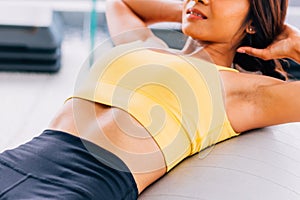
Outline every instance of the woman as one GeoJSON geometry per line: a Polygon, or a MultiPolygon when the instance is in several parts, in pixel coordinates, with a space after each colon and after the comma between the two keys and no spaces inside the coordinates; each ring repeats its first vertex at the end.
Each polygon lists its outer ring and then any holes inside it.
{"type": "MultiPolygon", "coordinates": [[[[146,42],[132,43],[128,45],[121,45],[113,50],[116,56],[109,60],[110,54],[94,66],[88,74],[88,78],[81,81],[72,98],[67,101],[44,133],[30,142],[13,150],[2,153],[0,157],[0,169],[1,173],[0,194],[1,199],[127,199],[134,199],[148,186],[162,176],[184,158],[208,146],[247,130],[287,122],[300,121],[299,108],[300,100],[292,97],[299,95],[299,82],[286,82],[271,77],[240,73],[230,68],[235,58],[237,48],[243,45],[258,46],[249,43],[249,37],[259,33],[263,26],[272,27],[271,34],[265,34],[268,43],[261,48],[267,47],[281,32],[296,35],[289,27],[284,31],[284,20],[286,8],[286,0],[252,1],[219,0],[189,1],[180,2],[174,1],[160,1],[112,0],[107,2],[107,15],[110,33],[114,35],[135,29],[144,31],[137,31],[133,34],[115,38],[115,44],[122,44],[138,40],[146,42]],[[132,79],[125,81],[121,87],[116,87],[113,83],[115,76],[124,77],[121,71],[131,67],[145,64],[145,60],[150,63],[150,69],[159,70],[159,75],[145,68],[150,78],[160,77],[155,81],[163,81],[169,77],[171,72],[167,65],[174,66],[175,72],[174,77],[179,74],[183,77],[187,76],[193,91],[198,91],[198,85],[192,83],[211,83],[200,97],[195,92],[194,102],[181,96],[180,103],[185,103],[182,112],[178,112],[180,116],[175,116],[178,110],[175,99],[156,82],[132,93],[133,105],[122,105],[129,89],[123,87],[130,85],[132,79]],[[160,40],[156,38],[146,26],[151,22],[170,21],[183,22],[182,31],[193,38],[180,53],[165,50],[160,40]],[[153,99],[161,102],[161,107],[165,108],[164,113],[154,110],[153,116],[165,116],[160,119],[149,119],[144,107],[152,107],[153,99]],[[277,9],[283,10],[280,16],[273,12],[271,25],[268,25],[269,21],[261,19],[277,9]],[[213,116],[207,105],[199,105],[207,98],[207,103],[216,102],[210,105],[219,112],[213,116]],[[203,48],[215,64],[197,59],[203,57],[203,48]],[[158,123],[163,120],[163,125],[151,127],[151,120],[158,123]],[[212,78],[203,76],[207,73],[206,66],[212,78]],[[151,49],[142,47],[151,43],[151,49]],[[152,63],[153,58],[157,58],[158,62],[152,63]],[[273,9],[264,10],[266,5],[273,9]],[[258,22],[265,22],[257,28],[258,22]],[[282,107],[285,107],[285,112],[280,112],[282,107]],[[193,66],[200,66],[199,71],[193,66]],[[158,64],[158,69],[152,66],[158,64]],[[116,92],[111,94],[113,88],[116,92]],[[172,105],[176,105],[174,111],[172,105]]],[[[298,49],[291,45],[286,51],[271,52],[270,58],[285,57],[287,52],[292,59],[299,60],[298,49]]],[[[277,63],[269,62],[268,69],[258,68],[266,74],[282,78],[281,73],[275,69],[277,63]]],[[[238,50],[242,53],[255,54],[255,50],[244,47],[238,50]]],[[[244,68],[243,62],[238,58],[236,64],[244,68]]],[[[174,89],[180,89],[181,85],[175,84],[174,89]]],[[[142,79],[148,77],[141,71],[142,79]]],[[[295,41],[299,41],[299,36],[295,36],[295,41]]],[[[258,61],[259,66],[264,61],[258,61]]]]}

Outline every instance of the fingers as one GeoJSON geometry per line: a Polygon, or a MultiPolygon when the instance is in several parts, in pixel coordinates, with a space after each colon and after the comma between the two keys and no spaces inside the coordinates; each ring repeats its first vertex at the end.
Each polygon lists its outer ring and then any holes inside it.
{"type": "Polygon", "coordinates": [[[245,53],[252,56],[260,58],[264,60],[267,60],[272,59],[271,54],[269,49],[258,49],[250,47],[241,47],[237,49],[237,52],[241,53],[245,53]]]}
{"type": "Polygon", "coordinates": [[[289,25],[285,25],[284,31],[277,37],[271,45],[264,49],[260,49],[249,47],[241,47],[237,49],[237,52],[242,53],[244,53],[265,60],[275,59],[286,58],[290,58],[295,60],[298,61],[300,60],[300,31],[297,29],[289,25]]]}

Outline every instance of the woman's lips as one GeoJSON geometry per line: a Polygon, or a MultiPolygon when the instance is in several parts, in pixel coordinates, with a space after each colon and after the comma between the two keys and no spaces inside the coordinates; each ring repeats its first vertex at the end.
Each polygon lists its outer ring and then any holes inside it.
{"type": "Polygon", "coordinates": [[[207,17],[200,11],[196,9],[192,8],[191,8],[189,9],[188,9],[186,13],[188,16],[188,18],[195,19],[207,19],[207,17]]]}

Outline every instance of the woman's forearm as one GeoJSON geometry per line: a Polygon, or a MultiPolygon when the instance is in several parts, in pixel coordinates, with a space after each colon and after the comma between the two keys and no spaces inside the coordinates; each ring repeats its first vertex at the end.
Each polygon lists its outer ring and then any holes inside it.
{"type": "Polygon", "coordinates": [[[147,24],[149,24],[159,22],[181,22],[182,18],[182,1],[176,0],[123,0],[124,3],[139,17],[147,24]]]}
{"type": "Polygon", "coordinates": [[[147,26],[152,23],[159,22],[181,22],[181,15],[182,2],[178,0],[107,0],[106,7],[106,17],[109,31],[113,41],[116,45],[130,42],[139,40],[144,41],[154,37],[153,33],[149,30],[147,26]]]}

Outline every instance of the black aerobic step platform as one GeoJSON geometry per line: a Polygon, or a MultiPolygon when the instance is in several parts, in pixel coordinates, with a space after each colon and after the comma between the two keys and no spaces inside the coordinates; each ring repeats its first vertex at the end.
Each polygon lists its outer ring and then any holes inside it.
{"type": "Polygon", "coordinates": [[[61,46],[63,34],[61,18],[59,14],[47,9],[35,10],[38,8],[30,7],[9,7],[5,9],[11,10],[11,13],[6,12],[0,22],[0,70],[5,71],[25,71],[48,72],[55,72],[59,70],[61,65],[61,46]],[[14,14],[19,13],[17,17],[15,16],[15,20],[8,16],[14,14]]]}

